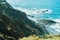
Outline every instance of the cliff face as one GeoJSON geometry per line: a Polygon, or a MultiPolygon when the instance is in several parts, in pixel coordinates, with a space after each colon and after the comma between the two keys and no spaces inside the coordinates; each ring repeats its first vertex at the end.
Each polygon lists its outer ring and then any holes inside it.
{"type": "MultiPolygon", "coordinates": [[[[18,38],[18,37],[24,37],[25,36],[33,35],[36,34],[36,35],[50,34],[47,31],[46,32],[43,29],[41,29],[41,27],[39,25],[36,25],[36,23],[34,21],[31,21],[30,19],[27,18],[26,14],[24,12],[15,9],[9,4],[6,1],[0,1],[0,33],[4,34],[4,35],[10,36],[15,38],[18,38]]],[[[45,30],[46,30],[46,29],[45,30]]]]}

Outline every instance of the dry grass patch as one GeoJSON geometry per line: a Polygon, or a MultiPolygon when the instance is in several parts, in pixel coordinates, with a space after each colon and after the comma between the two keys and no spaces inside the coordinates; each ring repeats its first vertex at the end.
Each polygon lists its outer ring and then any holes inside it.
{"type": "Polygon", "coordinates": [[[46,35],[46,37],[44,38],[41,37],[40,39],[38,36],[33,36],[25,37],[18,40],[60,40],[60,35],[46,35]]]}

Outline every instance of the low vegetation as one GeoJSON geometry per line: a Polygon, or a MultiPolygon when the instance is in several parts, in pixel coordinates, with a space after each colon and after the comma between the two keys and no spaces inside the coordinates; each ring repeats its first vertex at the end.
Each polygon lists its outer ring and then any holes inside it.
{"type": "Polygon", "coordinates": [[[18,40],[60,40],[60,35],[47,35],[44,37],[33,36],[25,37],[18,40]]]}

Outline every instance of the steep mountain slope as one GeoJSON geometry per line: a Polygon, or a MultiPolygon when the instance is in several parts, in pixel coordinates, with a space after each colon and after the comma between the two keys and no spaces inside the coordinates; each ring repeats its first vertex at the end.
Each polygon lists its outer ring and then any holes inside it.
{"type": "Polygon", "coordinates": [[[35,22],[27,18],[26,14],[23,12],[15,9],[13,7],[10,6],[10,4],[7,3],[6,0],[4,0],[2,1],[2,0],[0,0],[0,32],[1,34],[4,34],[4,37],[5,35],[16,38],[16,39],[20,37],[29,36],[29,35],[34,35],[35,34],[39,36],[39,35],[43,35],[44,34],[45,35],[45,34],[49,34],[48,31],[44,27],[42,28],[42,27],[40,27],[40,25],[37,25],[35,22]],[[44,29],[43,29],[44,28],[44,29]],[[46,30],[46,31],[45,31],[46,30]]]}

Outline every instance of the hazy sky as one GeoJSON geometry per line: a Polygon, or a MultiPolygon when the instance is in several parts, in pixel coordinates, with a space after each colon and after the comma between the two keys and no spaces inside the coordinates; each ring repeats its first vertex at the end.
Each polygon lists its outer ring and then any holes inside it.
{"type": "Polygon", "coordinates": [[[20,7],[28,9],[35,8],[40,9],[44,8],[53,10],[54,11],[50,14],[47,14],[43,17],[48,18],[50,16],[52,18],[60,18],[60,0],[7,0],[12,6],[17,8],[20,7]]]}
{"type": "Polygon", "coordinates": [[[15,6],[15,7],[25,7],[25,8],[44,8],[44,7],[51,8],[49,6],[52,6],[53,2],[51,0],[7,0],[10,4],[12,4],[13,6],[15,6]],[[48,6],[48,7],[47,6],[48,6]]]}

